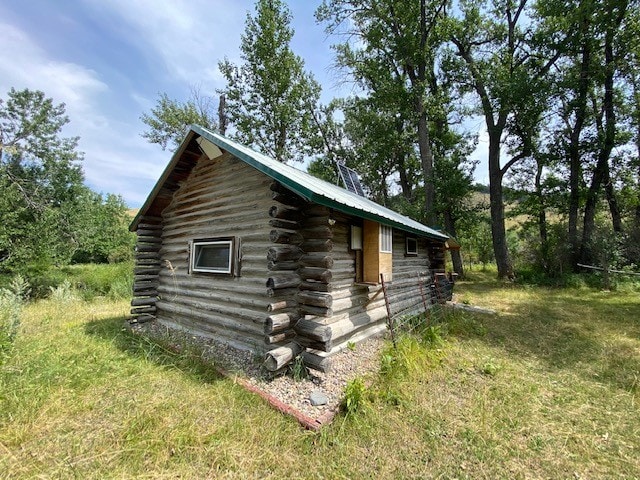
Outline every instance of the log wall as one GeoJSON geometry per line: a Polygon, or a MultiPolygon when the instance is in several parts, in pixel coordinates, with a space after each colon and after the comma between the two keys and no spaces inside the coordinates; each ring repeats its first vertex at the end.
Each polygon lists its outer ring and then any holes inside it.
{"type": "Polygon", "coordinates": [[[158,277],[161,267],[160,255],[162,227],[160,222],[161,218],[146,216],[141,218],[138,226],[135,256],[134,279],[131,306],[132,323],[141,323],[155,319],[158,299],[158,277]]]}
{"type": "Polygon", "coordinates": [[[164,324],[214,338],[239,348],[265,352],[264,324],[267,307],[274,299],[268,297],[264,284],[269,272],[266,252],[270,246],[269,208],[271,204],[270,178],[226,153],[212,161],[205,156],[200,159],[188,178],[176,191],[171,202],[163,212],[162,227],[162,246],[159,251],[162,266],[158,276],[157,320],[164,324]],[[189,272],[189,245],[192,240],[218,237],[235,237],[238,262],[234,275],[189,272]]]}

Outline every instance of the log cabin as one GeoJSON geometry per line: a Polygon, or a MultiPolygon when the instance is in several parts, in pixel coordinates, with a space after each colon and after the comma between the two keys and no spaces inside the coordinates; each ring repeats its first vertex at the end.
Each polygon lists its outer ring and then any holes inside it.
{"type": "Polygon", "coordinates": [[[200,126],[192,126],[129,228],[137,234],[132,307],[132,322],[157,321],[167,326],[221,341],[231,346],[265,356],[265,367],[276,372],[301,354],[307,366],[327,372],[333,355],[349,345],[385,331],[387,311],[380,284],[382,274],[385,281],[397,283],[423,272],[443,271],[447,236],[343,188],[276,161],[200,126]]]}

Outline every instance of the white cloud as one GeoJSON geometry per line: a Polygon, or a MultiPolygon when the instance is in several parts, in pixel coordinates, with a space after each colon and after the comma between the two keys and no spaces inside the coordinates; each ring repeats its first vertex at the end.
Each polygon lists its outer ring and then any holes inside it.
{"type": "Polygon", "coordinates": [[[129,40],[143,50],[149,50],[148,54],[154,62],[161,60],[172,79],[188,84],[197,81],[215,87],[223,87],[222,78],[217,68],[217,62],[226,55],[232,58],[237,57],[240,36],[243,26],[246,11],[251,8],[251,2],[244,2],[236,0],[221,0],[214,2],[207,0],[187,0],[159,3],[154,0],[112,0],[106,2],[102,0],[84,0],[87,4],[102,14],[115,15],[122,24],[120,31],[129,37],[129,40]],[[148,48],[143,48],[142,43],[146,44],[148,48]]]}

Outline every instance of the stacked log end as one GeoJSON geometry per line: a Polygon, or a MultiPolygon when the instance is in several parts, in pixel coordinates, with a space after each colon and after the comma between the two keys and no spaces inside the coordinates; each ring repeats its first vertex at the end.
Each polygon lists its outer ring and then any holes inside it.
{"type": "Polygon", "coordinates": [[[135,258],[133,293],[131,304],[131,323],[142,323],[156,319],[156,304],[158,300],[158,276],[162,266],[159,253],[162,242],[162,229],[159,218],[153,217],[143,217],[138,225],[135,258]]]}
{"type": "Polygon", "coordinates": [[[333,316],[331,288],[332,270],[334,262],[331,252],[333,248],[333,227],[335,223],[328,208],[309,203],[279,183],[275,182],[271,185],[273,204],[269,210],[270,224],[273,229],[270,234],[271,247],[267,253],[267,263],[269,274],[266,284],[268,294],[272,299],[267,308],[269,314],[265,321],[265,342],[274,348],[266,354],[265,366],[270,370],[279,370],[287,365],[308,348],[326,351],[331,350],[331,334],[314,319],[306,320],[305,315],[321,319],[333,316]]]}
{"type": "Polygon", "coordinates": [[[300,247],[303,239],[298,232],[303,214],[300,208],[305,204],[305,200],[291,192],[278,182],[274,182],[271,186],[273,203],[268,212],[272,229],[269,238],[272,245],[267,252],[267,266],[269,273],[266,284],[267,294],[270,298],[270,302],[267,306],[268,315],[264,323],[264,341],[271,348],[265,356],[265,365],[268,370],[275,371],[282,369],[291,362],[302,352],[303,348],[296,340],[295,325],[300,318],[298,306],[297,294],[301,279],[297,272],[299,268],[299,261],[304,252],[300,247]]]}

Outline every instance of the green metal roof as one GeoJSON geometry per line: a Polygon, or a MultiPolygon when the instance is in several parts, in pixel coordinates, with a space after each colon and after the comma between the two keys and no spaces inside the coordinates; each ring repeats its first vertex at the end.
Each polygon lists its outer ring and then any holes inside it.
{"type": "Polygon", "coordinates": [[[303,171],[277,161],[198,125],[192,125],[190,130],[132,223],[130,229],[134,231],[141,219],[151,208],[178,164],[187,144],[197,136],[201,137],[219,148],[229,152],[239,159],[280,183],[307,200],[350,215],[374,221],[406,231],[422,237],[426,237],[445,242],[448,236],[365,198],[350,192],[343,188],[315,177],[303,171]]]}
{"type": "Polygon", "coordinates": [[[351,215],[371,220],[421,236],[425,236],[442,241],[447,241],[448,236],[378,204],[364,197],[359,196],[333,184],[317,178],[305,172],[270,158],[249,148],[202,127],[194,125],[190,128],[196,133],[220,148],[225,150],[273,179],[278,181],[302,197],[310,201],[336,210],[351,215]]]}

